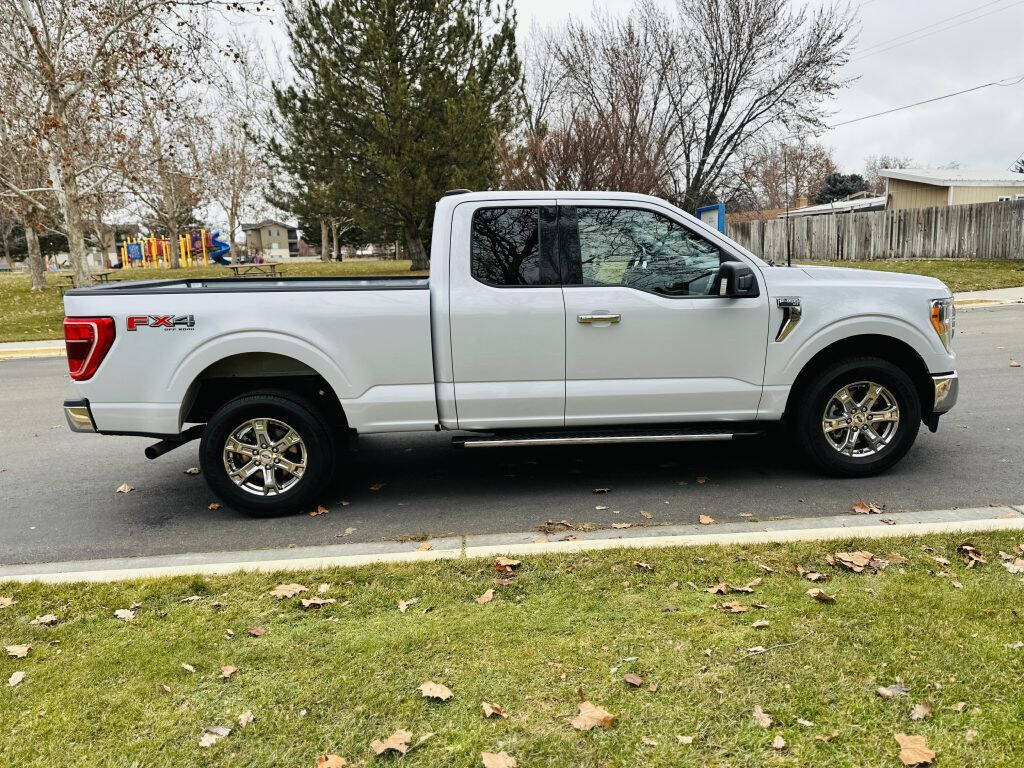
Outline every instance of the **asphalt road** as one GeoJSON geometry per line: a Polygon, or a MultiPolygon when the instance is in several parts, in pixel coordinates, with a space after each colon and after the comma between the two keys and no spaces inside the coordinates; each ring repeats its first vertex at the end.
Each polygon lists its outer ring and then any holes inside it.
{"type": "Polygon", "coordinates": [[[198,463],[196,442],[149,462],[142,454],[148,439],[71,434],[58,407],[70,390],[64,359],[0,361],[0,564],[7,564],[325,544],[448,535],[526,531],[553,519],[608,526],[617,520],[647,526],[695,522],[701,513],[722,521],[844,514],[857,499],[874,500],[893,511],[1024,503],[1024,368],[1010,368],[1010,358],[1024,359],[1024,305],[961,311],[956,343],[962,380],[959,406],[943,419],[937,435],[923,429],[912,452],[887,475],[861,480],[837,480],[816,475],[778,437],[735,444],[570,447],[527,449],[457,450],[440,434],[365,437],[350,472],[324,500],[328,514],[255,520],[225,508],[213,511],[206,508],[213,499],[201,478],[183,472],[198,463]],[[125,481],[137,489],[129,495],[113,493],[125,481]],[[608,494],[594,495],[595,487],[610,487],[608,494]]]}

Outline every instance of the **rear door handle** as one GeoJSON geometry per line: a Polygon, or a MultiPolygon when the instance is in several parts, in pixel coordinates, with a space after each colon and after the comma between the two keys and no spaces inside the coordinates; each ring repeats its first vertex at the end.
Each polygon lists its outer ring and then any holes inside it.
{"type": "Polygon", "coordinates": [[[594,313],[592,314],[582,314],[577,317],[578,323],[584,324],[601,323],[610,323],[615,324],[621,322],[621,314],[605,313],[594,313]]]}

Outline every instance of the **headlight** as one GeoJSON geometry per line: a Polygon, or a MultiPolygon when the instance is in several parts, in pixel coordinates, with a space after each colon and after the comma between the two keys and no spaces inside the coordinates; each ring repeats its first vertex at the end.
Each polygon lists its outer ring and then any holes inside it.
{"type": "Polygon", "coordinates": [[[956,314],[955,305],[952,297],[933,299],[930,303],[930,322],[946,349],[950,350],[955,331],[955,320],[956,314]]]}

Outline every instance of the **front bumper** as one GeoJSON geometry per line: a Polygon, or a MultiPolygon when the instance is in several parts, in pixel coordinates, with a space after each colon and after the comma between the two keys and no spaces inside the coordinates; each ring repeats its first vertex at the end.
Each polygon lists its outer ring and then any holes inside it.
{"type": "Polygon", "coordinates": [[[932,413],[936,415],[943,414],[952,409],[958,400],[959,382],[958,375],[955,371],[951,373],[932,376],[934,387],[934,399],[932,413]]]}
{"type": "Polygon", "coordinates": [[[69,428],[74,432],[96,432],[97,429],[92,417],[91,411],[87,400],[68,400],[63,403],[64,412],[69,428]]]}

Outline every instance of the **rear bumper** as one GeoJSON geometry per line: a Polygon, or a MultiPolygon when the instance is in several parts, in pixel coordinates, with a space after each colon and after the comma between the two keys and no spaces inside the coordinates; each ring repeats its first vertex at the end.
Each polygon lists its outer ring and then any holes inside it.
{"type": "Polygon", "coordinates": [[[88,400],[70,400],[64,401],[63,406],[64,412],[69,428],[74,432],[96,432],[97,430],[89,405],[88,400]]]}
{"type": "Polygon", "coordinates": [[[958,399],[959,383],[958,375],[954,370],[952,373],[932,376],[934,387],[934,399],[932,413],[937,415],[946,413],[953,408],[958,399]]]}

